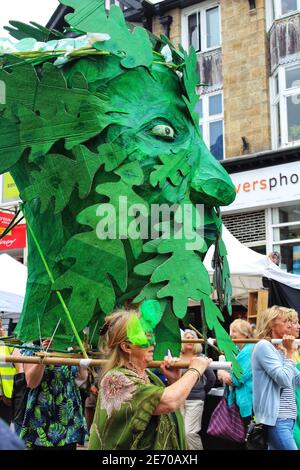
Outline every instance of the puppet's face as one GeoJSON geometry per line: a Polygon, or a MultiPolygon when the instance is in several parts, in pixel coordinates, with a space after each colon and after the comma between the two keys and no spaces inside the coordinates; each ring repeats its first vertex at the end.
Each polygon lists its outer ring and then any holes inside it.
{"type": "Polygon", "coordinates": [[[138,161],[143,172],[144,180],[142,185],[138,188],[138,192],[150,202],[180,203],[187,193],[194,203],[205,204],[211,207],[230,204],[235,196],[235,191],[229,176],[208,150],[194,125],[182,96],[183,91],[180,79],[176,73],[165,66],[154,64],[151,69],[151,73],[143,67],[128,71],[106,81],[105,85],[98,85],[98,90],[102,90],[107,96],[109,100],[109,106],[113,111],[109,113],[113,122],[93,141],[93,145],[105,142],[117,144],[126,151],[128,161],[138,161]],[[163,181],[159,181],[157,185],[151,184],[156,165],[162,165],[166,165],[167,174],[163,181]]]}
{"type": "MultiPolygon", "coordinates": [[[[55,279],[53,287],[29,232],[29,279],[23,313],[18,326],[20,334],[26,340],[36,336],[39,328],[38,319],[44,335],[52,334],[60,320],[56,337],[72,337],[69,325],[53,290],[60,290],[71,312],[79,312],[75,320],[79,332],[93,319],[111,312],[117,303],[138,294],[149,281],[155,290],[145,294],[145,298],[162,298],[158,291],[165,283],[155,280],[155,273],[150,270],[138,277],[132,274],[138,265],[148,258],[157,255],[143,253],[143,246],[148,240],[130,240],[128,245],[118,238],[109,242],[99,239],[97,229],[99,221],[98,212],[102,203],[110,202],[117,209],[119,196],[127,197],[129,204],[179,204],[187,199],[193,204],[204,204],[208,213],[207,227],[213,227],[213,234],[201,254],[201,259],[214,239],[219,228],[211,214],[215,213],[214,207],[229,204],[234,198],[235,192],[229,176],[207,149],[186,106],[181,78],[165,65],[153,64],[150,68],[138,67],[128,70],[121,68],[119,58],[79,59],[60,70],[48,62],[37,68],[26,65],[3,71],[0,76],[6,83],[8,104],[1,121],[5,143],[0,151],[0,171],[10,169],[19,188],[27,220],[32,226],[55,279]],[[26,93],[16,94],[15,83],[23,83],[26,93]]],[[[200,265],[199,278],[201,289],[209,295],[211,290],[206,271],[200,265]],[[207,276],[201,282],[201,274],[207,276]]],[[[181,317],[186,313],[189,287],[182,303],[174,307],[175,314],[181,317]]],[[[175,247],[180,257],[185,248],[175,247]]],[[[158,255],[157,259],[166,260],[166,255],[158,255]]],[[[191,274],[191,279],[197,279],[198,274],[191,274]]],[[[181,282],[189,286],[183,276],[181,282]]],[[[177,273],[176,266],[170,272],[177,273]]],[[[179,261],[181,268],[186,263],[179,261]]],[[[200,295],[196,288],[196,298],[200,295]]]]}

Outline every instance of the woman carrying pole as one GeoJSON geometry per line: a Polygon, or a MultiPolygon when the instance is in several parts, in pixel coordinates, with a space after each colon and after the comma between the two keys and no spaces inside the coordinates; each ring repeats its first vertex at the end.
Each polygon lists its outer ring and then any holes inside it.
{"type": "Polygon", "coordinates": [[[253,407],[256,420],[267,427],[268,450],[298,450],[293,435],[293,430],[297,414],[295,394],[295,386],[300,387],[300,372],[296,370],[294,356],[295,350],[294,343],[295,337],[291,335],[291,322],[288,315],[290,310],[283,307],[273,306],[262,313],[258,320],[258,336],[261,340],[255,345],[252,355],[253,383],[253,407]],[[272,339],[282,339],[282,346],[270,343],[272,339]]]}
{"type": "Polygon", "coordinates": [[[158,377],[147,369],[147,364],[152,360],[155,341],[153,329],[137,311],[128,311],[120,310],[107,317],[101,334],[105,337],[110,359],[102,373],[95,416],[91,431],[89,450],[175,450],[187,448],[184,434],[181,414],[177,411],[182,405],[194,386],[201,378],[211,361],[205,357],[199,357],[193,358],[186,373],[181,378],[179,369],[170,370],[177,359],[166,357],[160,369],[169,381],[166,388],[158,377]]]}

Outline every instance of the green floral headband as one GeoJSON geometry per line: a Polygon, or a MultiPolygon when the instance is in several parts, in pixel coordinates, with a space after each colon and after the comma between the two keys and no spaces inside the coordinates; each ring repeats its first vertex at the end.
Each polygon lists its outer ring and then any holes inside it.
{"type": "Polygon", "coordinates": [[[133,314],[129,319],[127,326],[127,337],[130,343],[139,347],[149,347],[155,343],[155,338],[154,329],[160,321],[162,316],[162,312],[160,304],[157,300],[147,300],[142,303],[140,310],[140,318],[137,314],[133,314]]]}

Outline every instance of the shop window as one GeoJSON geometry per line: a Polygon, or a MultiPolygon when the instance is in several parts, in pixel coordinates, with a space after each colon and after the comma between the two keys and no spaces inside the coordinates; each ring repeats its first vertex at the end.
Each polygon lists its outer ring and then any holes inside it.
{"type": "Polygon", "coordinates": [[[271,228],[272,238],[272,251],[276,251],[280,253],[281,262],[280,263],[281,268],[289,272],[296,274],[300,274],[300,205],[295,205],[286,207],[274,208],[272,210],[272,224],[271,228]]]}
{"type": "Polygon", "coordinates": [[[285,66],[280,66],[273,77],[271,79],[271,98],[273,145],[274,148],[278,148],[283,146],[296,144],[299,145],[300,141],[300,64],[285,66]]]}
{"type": "Polygon", "coordinates": [[[224,134],[223,127],[224,129],[223,106],[223,97],[221,92],[212,94],[200,95],[199,101],[196,106],[196,110],[199,115],[199,121],[200,131],[206,145],[217,160],[222,160],[224,157],[224,134]]]}
{"type": "Polygon", "coordinates": [[[201,52],[219,47],[221,43],[220,16],[220,6],[214,2],[206,2],[196,6],[182,10],[182,30],[183,34],[182,41],[183,45],[188,49],[192,45],[197,52],[201,52]]]}

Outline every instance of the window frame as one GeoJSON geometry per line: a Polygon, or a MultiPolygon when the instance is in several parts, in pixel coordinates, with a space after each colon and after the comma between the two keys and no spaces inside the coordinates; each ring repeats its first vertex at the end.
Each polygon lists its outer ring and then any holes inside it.
{"type": "Polygon", "coordinates": [[[210,0],[205,2],[196,4],[190,7],[182,9],[182,36],[181,41],[184,48],[188,50],[190,46],[189,43],[188,17],[194,14],[200,14],[200,23],[201,45],[201,50],[196,50],[196,53],[203,53],[215,50],[222,47],[222,41],[221,18],[221,8],[220,1],[212,1],[210,0]],[[207,38],[206,15],[206,11],[216,7],[218,7],[219,17],[219,29],[220,39],[219,44],[211,47],[207,47],[207,38]]]}
{"type": "Polygon", "coordinates": [[[290,146],[300,145],[300,139],[292,141],[289,141],[288,129],[287,98],[291,96],[300,95],[300,82],[298,86],[286,89],[286,70],[298,67],[300,68],[300,61],[295,61],[294,63],[286,65],[280,65],[270,78],[271,118],[272,142],[272,148],[275,149],[290,146]],[[276,113],[276,106],[279,105],[279,124],[276,113]],[[276,94],[276,79],[278,82],[278,94],[276,94]],[[278,132],[280,129],[280,142],[278,142],[278,132]]]}
{"type": "MultiPolygon", "coordinates": [[[[274,232],[276,229],[280,230],[280,228],[289,227],[300,225],[300,216],[299,220],[290,222],[283,222],[281,223],[277,222],[273,222],[274,218],[273,215],[274,211],[278,211],[284,207],[297,206],[297,202],[295,200],[293,204],[290,203],[279,206],[272,207],[267,209],[267,223],[266,227],[268,228],[268,232],[267,236],[268,240],[267,244],[269,252],[279,251],[282,256],[281,247],[286,245],[290,245],[294,243],[300,243],[300,238],[280,239],[276,241],[275,238],[274,232]]],[[[285,270],[285,267],[280,264],[281,269],[285,270]]]]}
{"type": "Polygon", "coordinates": [[[199,117],[199,127],[202,126],[202,131],[201,135],[206,145],[210,151],[210,124],[213,122],[222,121],[223,145],[223,156],[222,160],[226,159],[225,158],[225,146],[224,123],[224,99],[223,90],[218,90],[213,92],[205,94],[199,94],[199,100],[202,101],[202,118],[199,117]],[[221,95],[222,107],[222,112],[211,116],[209,114],[209,98],[217,95],[221,95]]]}
{"type": "Polygon", "coordinates": [[[266,22],[267,30],[269,30],[274,22],[274,21],[282,19],[296,14],[300,12],[300,0],[297,0],[297,9],[290,12],[289,13],[281,14],[281,3],[279,3],[283,0],[267,0],[266,5],[266,22]]]}

